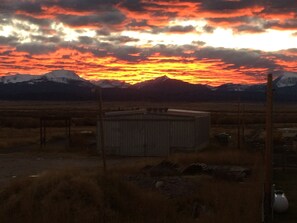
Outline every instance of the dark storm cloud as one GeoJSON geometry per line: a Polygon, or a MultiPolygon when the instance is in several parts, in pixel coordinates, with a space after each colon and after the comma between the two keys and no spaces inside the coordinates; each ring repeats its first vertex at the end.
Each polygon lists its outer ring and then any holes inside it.
{"type": "MultiPolygon", "coordinates": [[[[166,9],[159,8],[158,10],[151,12],[152,16],[161,17],[167,17],[168,19],[173,18],[175,18],[176,17],[178,13],[176,12],[170,12],[166,11],[166,9]]],[[[163,7],[165,7],[164,5],[163,7]]]]}
{"type": "Polygon", "coordinates": [[[86,36],[80,36],[79,38],[79,42],[85,45],[89,45],[94,43],[95,42],[93,38],[86,36]]]}
{"type": "Polygon", "coordinates": [[[235,23],[240,23],[244,24],[249,23],[253,23],[253,24],[258,22],[262,20],[260,17],[254,16],[236,16],[232,17],[228,17],[212,18],[207,18],[207,20],[211,22],[216,24],[223,23],[227,23],[231,25],[235,23]]]}
{"type": "Polygon", "coordinates": [[[161,3],[172,2],[173,5],[176,2],[172,1],[166,1],[150,0],[146,1],[140,0],[122,0],[121,2],[120,0],[119,6],[128,9],[129,11],[138,12],[143,12],[147,11],[148,8],[159,13],[163,13],[165,14],[169,12],[165,10],[169,8],[168,7],[167,5],[159,4],[161,3]]]}
{"type": "Polygon", "coordinates": [[[241,50],[222,48],[204,47],[195,52],[196,57],[201,59],[205,58],[210,59],[220,59],[226,63],[229,64],[233,64],[234,67],[239,68],[242,66],[248,67],[259,68],[275,68],[276,66],[275,62],[272,60],[268,59],[263,56],[263,52],[254,50],[247,50],[243,49],[241,50]]]}
{"type": "Polygon", "coordinates": [[[114,48],[120,47],[119,46],[119,45],[124,44],[128,42],[134,42],[139,40],[140,39],[133,38],[126,36],[113,36],[101,37],[99,41],[93,38],[86,36],[80,36],[78,42],[79,44],[88,45],[94,45],[101,48],[107,48],[105,49],[111,50],[114,48]],[[109,44],[107,45],[103,44],[102,40],[103,41],[107,41],[109,44]]]}
{"type": "Polygon", "coordinates": [[[65,9],[77,11],[101,11],[113,9],[115,4],[119,3],[120,0],[59,0],[55,1],[49,0],[43,0],[43,4],[46,6],[57,6],[65,9]]]}
{"type": "Polygon", "coordinates": [[[142,4],[141,0],[125,0],[120,3],[120,6],[126,8],[131,11],[135,11],[140,12],[145,11],[144,6],[144,4],[142,4]]]}
{"type": "Polygon", "coordinates": [[[112,36],[114,37],[109,37],[105,39],[112,42],[114,42],[116,44],[120,44],[130,42],[136,42],[140,40],[136,38],[132,38],[127,36],[112,36]]]}
{"type": "Polygon", "coordinates": [[[134,19],[132,19],[128,25],[128,27],[145,27],[149,26],[148,23],[148,21],[144,19],[140,21],[138,21],[134,19]]]}
{"type": "Polygon", "coordinates": [[[42,12],[43,12],[41,3],[42,1],[33,2],[27,1],[25,2],[18,2],[14,5],[15,9],[21,11],[33,14],[38,14],[42,12]]]}
{"type": "Polygon", "coordinates": [[[185,44],[185,46],[167,45],[161,44],[152,48],[152,54],[155,53],[160,53],[161,55],[170,57],[177,56],[184,56],[184,51],[187,47],[185,44]]]}
{"type": "MultiPolygon", "coordinates": [[[[76,44],[75,43],[71,44],[64,44],[66,43],[59,45],[63,48],[67,48],[75,50],[82,53],[90,53],[94,55],[96,57],[104,57],[108,55],[109,53],[106,49],[99,47],[91,47],[79,46],[76,44]]],[[[100,45],[100,43],[96,43],[99,45],[100,45]]]]}
{"type": "Polygon", "coordinates": [[[33,1],[25,0],[21,1],[17,0],[1,0],[0,5],[0,11],[11,12],[22,11],[31,14],[37,14],[46,13],[42,7],[58,7],[70,11],[84,12],[87,11],[97,11],[95,12],[111,10],[115,9],[115,5],[119,3],[122,0],[43,0],[33,1]]]}
{"type": "Polygon", "coordinates": [[[189,56],[194,57],[198,60],[205,59],[219,59],[226,63],[231,65],[231,67],[235,68],[239,68],[243,66],[245,67],[258,68],[273,68],[277,67],[274,61],[266,58],[265,53],[255,50],[243,50],[245,49],[240,50],[224,48],[204,47],[200,47],[204,43],[199,43],[200,46],[194,47],[191,45],[176,46],[174,45],[159,45],[152,48],[146,54],[151,55],[157,52],[164,56],[172,57],[176,56],[181,57],[187,57],[189,56]],[[188,55],[185,52],[189,50],[195,51],[192,54],[188,55]]]}
{"type": "Polygon", "coordinates": [[[9,1],[11,0],[1,0],[0,3],[0,13],[3,14],[8,14],[14,11],[14,9],[13,6],[17,3],[13,1],[15,0],[9,1]]]}
{"type": "Polygon", "coordinates": [[[206,43],[203,41],[192,41],[192,44],[196,46],[204,46],[206,43]]]}
{"type": "Polygon", "coordinates": [[[32,35],[30,36],[33,41],[36,42],[34,41],[45,43],[49,43],[58,44],[62,42],[62,39],[60,37],[56,36],[48,37],[36,35],[32,35]]]}
{"type": "Polygon", "coordinates": [[[279,20],[273,19],[264,19],[259,16],[235,16],[237,17],[219,18],[208,18],[208,21],[213,24],[218,26],[231,27],[235,31],[233,32],[259,33],[264,32],[269,28],[278,27],[278,28],[286,26],[284,25],[286,24],[281,24],[279,20]]]}
{"type": "MultiPolygon", "coordinates": [[[[10,50],[5,50],[7,51],[0,52],[0,56],[6,56],[8,61],[10,54],[14,51],[10,50]]],[[[3,62],[5,61],[0,61],[3,62]]]]}
{"type": "Polygon", "coordinates": [[[191,25],[186,26],[182,26],[176,25],[178,26],[173,26],[168,28],[168,31],[171,32],[185,33],[195,31],[195,27],[191,25]]]}
{"type": "Polygon", "coordinates": [[[22,21],[27,21],[33,24],[44,27],[47,26],[49,26],[53,21],[52,19],[42,18],[36,18],[31,16],[20,14],[19,15],[15,15],[12,17],[17,18],[22,21]]]}
{"type": "Polygon", "coordinates": [[[266,22],[267,23],[263,26],[267,29],[270,28],[289,29],[297,29],[297,19],[287,19],[284,21],[273,20],[266,22]]]}
{"type": "Polygon", "coordinates": [[[293,49],[282,50],[277,52],[273,52],[268,55],[275,60],[279,61],[283,61],[285,63],[293,63],[297,61],[297,49],[295,48],[291,48],[293,49]]]}
{"type": "Polygon", "coordinates": [[[263,0],[181,0],[181,2],[189,2],[198,3],[200,4],[202,9],[205,10],[215,11],[228,10],[237,10],[252,7],[254,6],[263,4],[263,0]]]}
{"type": "Polygon", "coordinates": [[[112,25],[120,24],[125,20],[125,16],[119,11],[111,11],[103,13],[83,16],[69,15],[60,15],[56,18],[60,21],[71,26],[83,26],[103,24],[112,25]]]}
{"type": "MultiPolygon", "coordinates": [[[[195,45],[184,45],[180,46],[172,45],[157,45],[153,47],[144,49],[142,48],[131,46],[123,46],[115,45],[107,43],[102,43],[98,42],[96,48],[98,49],[93,49],[93,53],[97,56],[101,56],[108,52],[108,55],[112,55],[118,59],[123,60],[128,62],[143,61],[148,60],[150,56],[151,56],[157,53],[162,56],[171,57],[188,58],[186,57],[196,58],[197,61],[204,59],[216,59],[220,60],[229,65],[230,68],[241,69],[242,67],[253,68],[260,68],[279,69],[279,67],[271,57],[282,59],[286,58],[283,53],[275,54],[277,53],[265,53],[261,51],[255,50],[240,50],[223,48],[203,47],[204,43],[200,42],[195,45]],[[188,55],[187,51],[194,51],[188,55]]],[[[83,48],[79,48],[73,44],[73,48],[74,48],[82,52],[90,51],[90,49],[83,48]]]]}
{"type": "Polygon", "coordinates": [[[297,8],[297,2],[294,0],[265,0],[264,2],[267,7],[267,8],[276,9],[290,9],[292,10],[297,8]]]}
{"type": "Polygon", "coordinates": [[[240,32],[249,32],[253,33],[258,32],[265,32],[266,29],[274,28],[281,29],[297,29],[297,16],[296,14],[296,18],[290,19],[279,20],[277,17],[269,19],[261,18],[260,14],[256,16],[242,16],[226,18],[208,18],[208,22],[209,21],[214,24],[220,25],[225,23],[225,26],[231,26],[235,27],[235,31],[240,32]],[[242,24],[240,25],[235,25],[237,24],[242,24]]]}
{"type": "Polygon", "coordinates": [[[202,1],[202,8],[206,10],[213,10],[217,11],[224,10],[235,10],[247,8],[254,6],[258,4],[259,4],[260,0],[248,0],[232,1],[214,0],[210,0],[206,1],[202,1]]]}
{"type": "Polygon", "coordinates": [[[8,45],[12,46],[10,45],[15,45],[17,43],[18,39],[15,37],[8,37],[0,36],[0,46],[3,45],[8,45]]]}
{"type": "Polygon", "coordinates": [[[191,25],[187,26],[183,26],[177,25],[178,26],[161,27],[156,27],[152,28],[152,31],[151,32],[155,34],[167,32],[165,33],[186,33],[195,31],[195,27],[191,25]]]}
{"type": "Polygon", "coordinates": [[[105,28],[103,28],[99,30],[96,30],[97,35],[102,36],[109,36],[111,34],[109,29],[105,28]]]}
{"type": "Polygon", "coordinates": [[[240,32],[255,33],[261,33],[267,31],[263,28],[258,26],[246,25],[242,25],[234,27],[234,29],[236,32],[240,32]]]}
{"type": "Polygon", "coordinates": [[[125,57],[127,55],[136,54],[141,52],[141,49],[137,47],[131,46],[123,46],[121,47],[116,47],[112,48],[114,49],[114,54],[118,57],[125,57]]]}
{"type": "Polygon", "coordinates": [[[16,46],[16,50],[20,52],[26,52],[33,55],[36,54],[45,54],[56,51],[57,49],[56,45],[51,44],[49,45],[42,44],[38,43],[27,43],[25,44],[21,44],[16,46]]]}
{"type": "MultiPolygon", "coordinates": [[[[282,11],[288,11],[296,14],[297,1],[293,0],[235,0],[180,0],[178,2],[172,0],[167,1],[163,0],[74,0],[46,0],[32,1],[26,0],[22,1],[12,0],[1,0],[0,9],[6,13],[11,12],[10,18],[15,17],[43,27],[50,25],[53,20],[62,22],[71,26],[89,26],[104,25],[111,26],[121,24],[125,21],[129,23],[124,27],[131,27],[131,29],[135,29],[144,27],[149,28],[153,28],[155,33],[163,31],[158,29],[153,24],[154,19],[158,17],[168,21],[177,17],[180,9],[185,6],[178,6],[177,2],[196,3],[200,11],[195,11],[199,17],[199,12],[216,12],[222,14],[226,13],[226,17],[213,18],[213,14],[209,19],[206,14],[203,18],[212,23],[206,26],[204,31],[210,33],[213,31],[212,27],[221,26],[222,21],[230,24],[235,23],[242,23],[232,26],[236,32],[249,32],[253,33],[265,31],[263,29],[273,28],[286,29],[297,29],[297,20],[295,19],[279,22],[272,21],[266,24],[262,27],[258,24],[255,25],[253,20],[265,14],[282,13],[282,11]],[[249,13],[249,9],[256,6],[261,6],[265,9],[260,12],[255,12],[253,16],[236,16],[232,17],[232,12],[243,9],[248,9],[245,11],[249,13]],[[146,19],[138,20],[134,19],[132,14],[128,19],[121,9],[125,9],[131,12],[146,13],[150,15],[152,22],[148,22],[146,19]],[[46,7],[57,7],[65,10],[60,12],[57,10],[56,14],[52,14],[50,18],[45,18],[39,15],[47,16],[46,7]],[[89,12],[83,15],[65,14],[66,11],[73,12],[89,12]],[[17,11],[26,12],[26,14],[18,15],[11,14],[17,11]],[[170,3],[175,10],[167,10],[170,3]]],[[[192,31],[181,27],[176,27],[176,32],[188,32],[192,31]]],[[[174,27],[170,30],[163,30],[166,32],[175,32],[174,27]]],[[[5,21],[0,18],[0,23],[4,23],[5,21]]]]}
{"type": "Polygon", "coordinates": [[[206,25],[203,27],[203,31],[207,33],[213,33],[213,32],[215,29],[216,28],[208,25],[206,25]]]}

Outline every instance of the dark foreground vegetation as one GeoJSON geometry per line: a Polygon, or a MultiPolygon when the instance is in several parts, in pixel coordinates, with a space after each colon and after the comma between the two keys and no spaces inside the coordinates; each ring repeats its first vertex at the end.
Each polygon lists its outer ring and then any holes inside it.
{"type": "Polygon", "coordinates": [[[143,222],[209,222],[260,222],[261,211],[261,176],[259,154],[253,154],[230,150],[225,153],[218,151],[205,152],[188,155],[176,155],[170,158],[171,162],[184,166],[189,163],[208,161],[212,163],[228,165],[242,163],[252,168],[252,175],[248,178],[241,182],[199,174],[188,176],[175,175],[157,176],[143,176],[142,168],[149,164],[153,164],[160,161],[143,161],[124,166],[118,165],[109,169],[106,175],[102,174],[102,169],[72,170],[52,171],[36,176],[21,178],[14,180],[1,189],[0,196],[0,222],[44,223],[51,222],[143,222]],[[174,193],[178,190],[183,190],[183,185],[180,189],[178,182],[183,182],[181,186],[190,181],[193,186],[190,194],[186,190],[175,196],[169,196],[167,192],[170,185],[174,187],[174,193]],[[155,187],[155,182],[162,180],[168,183],[167,190],[155,187]],[[145,179],[140,184],[130,179],[145,179]]]}
{"type": "MultiPolygon", "coordinates": [[[[5,178],[6,183],[0,186],[0,223],[17,223],[102,222],[116,223],[121,222],[143,223],[150,222],[170,223],[215,222],[225,223],[242,222],[261,222],[261,210],[263,179],[262,165],[263,161],[262,153],[264,145],[264,104],[246,104],[238,109],[238,103],[174,103],[126,102],[124,103],[104,103],[104,110],[117,110],[125,108],[133,109],[139,107],[166,107],[210,111],[212,120],[211,145],[203,151],[186,154],[173,154],[165,159],[177,165],[180,170],[193,163],[203,163],[207,165],[239,166],[248,167],[252,171],[249,176],[240,181],[222,177],[212,174],[201,173],[192,175],[184,175],[179,172],[160,175],[148,175],[142,171],[149,166],[159,164],[165,158],[122,158],[108,157],[108,173],[103,174],[101,162],[95,167],[74,168],[67,165],[55,169],[51,167],[36,175],[5,178]],[[229,145],[218,144],[213,136],[221,132],[226,132],[231,135],[231,141],[229,145]],[[238,123],[244,128],[242,144],[238,147],[237,139],[238,123]],[[172,196],[171,190],[181,192],[176,196],[172,196]],[[162,181],[164,185],[156,188],[157,181],[162,181]],[[254,142],[249,141],[253,138],[254,142]]],[[[12,156],[26,156],[35,160],[41,156],[68,156],[73,155],[94,157],[94,151],[89,146],[89,138],[80,133],[88,131],[95,133],[96,127],[97,103],[93,102],[48,103],[42,102],[1,102],[0,133],[0,154],[8,153],[12,156]],[[49,124],[47,133],[48,145],[40,151],[39,143],[39,118],[45,115],[72,116],[72,144],[66,148],[64,143],[65,137],[65,131],[63,123],[54,121],[49,124]]],[[[275,222],[296,222],[296,170],[275,171],[274,181],[278,187],[285,190],[290,203],[290,210],[285,214],[275,216],[275,222]]],[[[275,127],[295,127],[297,122],[296,117],[296,106],[292,104],[280,104],[275,106],[275,127]]],[[[280,134],[275,133],[274,138],[275,143],[283,144],[280,134]]],[[[7,175],[11,174],[8,169],[7,175]]]]}

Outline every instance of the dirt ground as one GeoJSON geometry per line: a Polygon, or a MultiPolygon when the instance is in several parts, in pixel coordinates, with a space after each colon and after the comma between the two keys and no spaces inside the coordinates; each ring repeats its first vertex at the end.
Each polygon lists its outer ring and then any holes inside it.
{"type": "Polygon", "coordinates": [[[95,167],[100,165],[100,159],[96,157],[75,157],[67,155],[57,154],[58,155],[41,154],[36,154],[12,153],[7,154],[0,154],[0,186],[4,184],[14,178],[27,176],[39,174],[45,171],[62,168],[83,167],[95,167]]]}
{"type": "MultiPolygon", "coordinates": [[[[100,156],[92,156],[85,154],[58,153],[36,152],[26,152],[22,153],[18,152],[19,153],[12,153],[0,154],[0,187],[3,186],[11,180],[21,177],[33,177],[44,172],[52,170],[72,169],[93,168],[98,168],[102,167],[102,161],[100,156]]],[[[120,163],[123,164],[127,163],[131,163],[131,160],[138,160],[142,158],[119,158],[113,157],[107,159],[107,167],[111,167],[115,166],[120,163]]]]}

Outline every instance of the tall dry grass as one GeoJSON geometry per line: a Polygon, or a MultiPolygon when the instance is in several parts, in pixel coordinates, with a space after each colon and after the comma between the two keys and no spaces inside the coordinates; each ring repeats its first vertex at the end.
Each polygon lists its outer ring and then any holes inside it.
{"type": "Polygon", "coordinates": [[[138,223],[154,222],[158,223],[165,222],[181,222],[180,217],[175,214],[174,205],[163,196],[151,191],[145,191],[114,176],[103,177],[102,175],[94,172],[92,173],[72,171],[56,172],[48,173],[34,179],[30,178],[14,181],[6,187],[0,192],[0,223],[57,223],[61,222],[65,223],[70,222],[84,223],[101,222],[117,222],[133,222],[138,223]]]}
{"type": "Polygon", "coordinates": [[[109,176],[103,176],[101,170],[64,170],[45,173],[36,178],[26,178],[14,180],[0,191],[0,222],[6,223],[29,223],[90,222],[104,222],[143,223],[151,222],[162,223],[190,223],[199,222],[204,223],[213,222],[226,223],[239,222],[248,223],[261,221],[262,175],[262,160],[260,155],[256,153],[248,153],[237,151],[230,151],[220,152],[210,151],[171,157],[171,160],[175,161],[184,166],[194,161],[217,164],[237,164],[244,163],[252,167],[252,174],[247,181],[239,183],[220,180],[207,176],[195,176],[190,178],[197,186],[191,195],[170,199],[166,197],[156,189],[142,189],[131,183],[124,180],[123,175],[137,173],[143,165],[151,163],[158,163],[160,159],[141,159],[137,162],[131,161],[130,165],[124,166],[119,163],[117,168],[109,169],[109,176]],[[191,209],[195,201],[202,205],[202,211],[198,214],[197,219],[193,219],[191,209]]]}

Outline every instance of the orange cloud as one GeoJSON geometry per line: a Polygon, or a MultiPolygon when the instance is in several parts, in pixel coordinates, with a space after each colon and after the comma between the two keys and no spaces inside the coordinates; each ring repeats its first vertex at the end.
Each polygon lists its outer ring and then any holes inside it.
{"type": "Polygon", "coordinates": [[[235,68],[219,59],[203,59],[197,60],[197,58],[191,57],[185,58],[173,56],[171,57],[155,54],[151,56],[144,61],[138,62],[130,62],[119,60],[112,56],[102,57],[96,57],[92,54],[87,52],[83,53],[73,49],[64,48],[45,55],[33,55],[28,58],[28,53],[20,52],[13,52],[10,57],[0,56],[2,62],[0,65],[1,75],[8,73],[19,73],[42,74],[52,70],[64,68],[75,71],[82,77],[88,79],[115,79],[125,81],[129,83],[135,83],[165,75],[174,78],[193,83],[208,84],[215,86],[228,82],[237,83],[257,83],[262,80],[246,74],[256,72],[262,73],[267,70],[264,68],[248,68],[243,66],[239,68],[235,68]]]}

